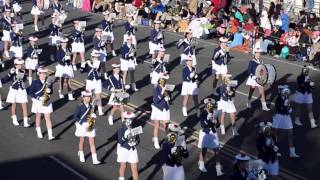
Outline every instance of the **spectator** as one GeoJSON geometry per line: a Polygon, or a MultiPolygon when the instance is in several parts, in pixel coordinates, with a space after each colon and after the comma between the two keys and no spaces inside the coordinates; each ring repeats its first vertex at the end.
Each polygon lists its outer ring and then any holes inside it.
{"type": "Polygon", "coordinates": [[[265,8],[262,12],[260,19],[260,27],[263,28],[264,34],[265,32],[265,37],[270,35],[271,33],[271,25],[270,21],[268,17],[268,14],[266,9],[265,8]]]}
{"type": "Polygon", "coordinates": [[[289,19],[289,17],[287,13],[282,9],[280,12],[280,18],[282,23],[281,28],[284,32],[288,32],[289,30],[289,22],[290,24],[289,19]]]}

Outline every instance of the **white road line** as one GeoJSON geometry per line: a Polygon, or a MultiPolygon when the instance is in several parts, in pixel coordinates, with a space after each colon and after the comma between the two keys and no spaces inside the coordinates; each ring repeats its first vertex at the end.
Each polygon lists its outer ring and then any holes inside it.
{"type": "Polygon", "coordinates": [[[63,162],[54,156],[52,155],[48,157],[53,160],[68,170],[80,178],[80,179],[85,180],[89,180],[89,179],[78,172],[63,162]]]}

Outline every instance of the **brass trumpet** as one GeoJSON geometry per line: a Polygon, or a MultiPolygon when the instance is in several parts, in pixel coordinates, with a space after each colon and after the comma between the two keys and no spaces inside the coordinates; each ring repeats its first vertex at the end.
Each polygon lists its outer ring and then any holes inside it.
{"type": "Polygon", "coordinates": [[[175,133],[170,133],[167,135],[167,139],[169,143],[174,144],[176,143],[177,139],[177,134],[175,133]]]}

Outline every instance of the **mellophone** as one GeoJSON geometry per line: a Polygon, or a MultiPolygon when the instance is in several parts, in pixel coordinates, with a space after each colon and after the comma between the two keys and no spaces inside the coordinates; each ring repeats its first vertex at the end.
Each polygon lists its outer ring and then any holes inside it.
{"type": "Polygon", "coordinates": [[[275,82],[277,74],[276,71],[275,67],[271,64],[261,64],[257,66],[255,73],[256,78],[256,82],[260,85],[267,85],[265,84],[271,85],[275,82]]]}

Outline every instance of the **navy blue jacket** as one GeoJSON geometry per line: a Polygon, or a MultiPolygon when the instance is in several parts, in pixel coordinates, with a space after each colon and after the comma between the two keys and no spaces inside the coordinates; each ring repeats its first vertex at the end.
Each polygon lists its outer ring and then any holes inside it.
{"type": "Polygon", "coordinates": [[[93,49],[95,50],[99,50],[97,51],[103,50],[101,49],[105,46],[104,45],[100,38],[99,38],[95,36],[93,38],[93,49]]]}
{"type": "Polygon", "coordinates": [[[248,70],[247,68],[248,74],[250,77],[251,77],[255,75],[256,69],[259,64],[257,61],[253,60],[251,60],[250,62],[249,60],[248,70]]]}
{"type": "Polygon", "coordinates": [[[204,132],[208,134],[208,132],[209,134],[211,129],[214,134],[216,132],[216,128],[218,128],[219,128],[220,124],[218,120],[219,120],[219,118],[220,114],[218,110],[214,110],[213,114],[213,118],[217,120],[217,122],[214,126],[215,128],[211,128],[213,127],[212,124],[211,120],[207,118],[208,114],[208,112],[207,111],[203,111],[201,114],[200,119],[200,124],[203,131],[204,132]]]}
{"type": "Polygon", "coordinates": [[[133,56],[129,52],[131,48],[134,48],[134,44],[133,46],[132,44],[130,49],[127,44],[126,42],[121,48],[121,58],[125,60],[133,59],[134,57],[134,53],[133,56]]]}
{"type": "Polygon", "coordinates": [[[126,34],[130,34],[135,35],[135,31],[138,30],[128,22],[127,21],[124,25],[126,34]]]}
{"type": "Polygon", "coordinates": [[[306,76],[302,74],[298,76],[297,79],[298,86],[297,91],[298,91],[303,94],[306,93],[311,93],[312,86],[311,88],[310,84],[310,80],[307,80],[306,82],[306,76]]]}
{"type": "Polygon", "coordinates": [[[108,21],[107,21],[104,19],[101,23],[101,24],[103,31],[108,32],[112,32],[113,31],[112,27],[112,23],[108,21]]]}
{"type": "Polygon", "coordinates": [[[22,36],[16,33],[12,32],[10,32],[11,44],[13,46],[17,47],[21,47],[22,45],[22,36]]]}
{"type": "Polygon", "coordinates": [[[33,57],[37,57],[34,55],[36,55],[34,51],[34,50],[38,48],[37,46],[33,47],[30,45],[29,45],[26,50],[26,58],[29,58],[33,59],[33,57]]]}
{"type": "Polygon", "coordinates": [[[22,78],[18,79],[17,78],[17,74],[16,72],[12,73],[9,72],[8,75],[1,79],[1,82],[4,83],[5,83],[11,80],[12,82],[11,88],[15,89],[16,90],[21,89],[25,89],[25,86],[23,81],[27,78],[26,77],[25,71],[21,70],[18,70],[20,71],[18,72],[23,74],[22,78]]]}
{"type": "Polygon", "coordinates": [[[72,42],[80,43],[78,42],[83,43],[84,43],[84,37],[85,37],[84,33],[75,29],[74,29],[71,34],[72,42]]]}
{"type": "Polygon", "coordinates": [[[224,54],[221,52],[223,51],[221,47],[216,47],[218,48],[215,48],[213,53],[212,60],[213,61],[217,64],[219,65],[223,64],[227,64],[230,58],[229,52],[224,52],[224,54]]]}
{"type": "Polygon", "coordinates": [[[100,80],[101,78],[101,74],[99,73],[99,69],[90,67],[88,66],[87,70],[88,70],[87,80],[100,80]]]}
{"type": "Polygon", "coordinates": [[[216,89],[218,90],[216,90],[220,97],[220,99],[225,101],[232,100],[233,97],[235,97],[235,89],[234,87],[230,87],[230,89],[232,93],[230,94],[227,93],[227,86],[224,84],[220,86],[216,89]]]}
{"type": "MultiPolygon", "coordinates": [[[[176,161],[174,156],[172,155],[171,150],[174,146],[175,148],[175,144],[170,143],[167,141],[165,141],[162,146],[162,152],[163,160],[164,160],[166,165],[171,167],[175,166],[175,165],[179,167],[180,165],[181,167],[182,163],[176,161]]],[[[188,151],[186,150],[188,149],[184,149],[181,154],[183,158],[187,158],[189,155],[188,151]]]]}
{"type": "Polygon", "coordinates": [[[62,66],[69,65],[67,66],[71,65],[71,51],[68,49],[65,50],[61,48],[56,52],[56,60],[60,63],[58,64],[64,65],[62,66]],[[67,55],[68,52],[69,54],[69,56],[65,56],[67,55]]]}
{"type": "Polygon", "coordinates": [[[285,103],[285,102],[287,99],[288,98],[284,98],[280,96],[279,96],[276,101],[275,103],[276,113],[278,114],[285,115],[289,115],[290,113],[290,108],[291,108],[290,106],[286,106],[285,103]]]}
{"type": "Polygon", "coordinates": [[[1,23],[3,30],[10,31],[12,30],[11,24],[13,23],[13,19],[9,17],[4,17],[1,19],[1,23]]]}
{"type": "Polygon", "coordinates": [[[184,50],[183,49],[183,54],[189,55],[193,55],[194,50],[190,43],[190,42],[186,37],[178,46],[179,50],[182,46],[184,50]]]}
{"type": "Polygon", "coordinates": [[[159,38],[158,37],[159,32],[160,34],[160,29],[158,32],[156,29],[152,29],[151,32],[151,36],[150,34],[151,40],[151,42],[155,44],[163,44],[163,38],[165,37],[159,38]]]}
{"type": "MultiPolygon", "coordinates": [[[[126,139],[124,135],[125,135],[125,132],[128,128],[124,126],[125,127],[123,127],[119,129],[118,128],[117,135],[117,141],[121,146],[121,147],[125,148],[129,150],[134,150],[135,148],[135,146],[131,146],[128,144],[128,140],[126,139]]],[[[136,139],[138,143],[139,141],[139,136],[136,136],[136,139]]]]}
{"type": "Polygon", "coordinates": [[[53,24],[50,24],[49,28],[50,30],[50,36],[60,36],[60,35],[62,32],[62,28],[53,24]]]}
{"type": "Polygon", "coordinates": [[[162,111],[163,109],[168,110],[169,108],[169,102],[168,102],[164,99],[164,95],[162,93],[161,95],[162,89],[163,88],[159,85],[158,84],[156,88],[154,88],[153,93],[153,105],[157,108],[162,111]]]}
{"type": "Polygon", "coordinates": [[[59,3],[58,4],[52,3],[52,10],[54,11],[58,11],[60,14],[63,9],[62,5],[59,3]]]}
{"type": "Polygon", "coordinates": [[[154,66],[153,71],[154,71],[158,73],[165,73],[166,71],[166,65],[168,64],[162,61],[161,62],[157,61],[155,62],[153,68],[154,66]]]}
{"type": "MultiPolygon", "coordinates": [[[[266,145],[266,141],[267,139],[264,135],[260,135],[256,140],[256,145],[258,152],[258,158],[263,160],[264,162],[268,164],[271,160],[272,164],[277,158],[277,152],[274,151],[274,147],[273,145],[269,146],[266,145]]],[[[277,142],[275,136],[271,136],[271,138],[275,145],[279,147],[277,142]]]]}
{"type": "MultiPolygon", "coordinates": [[[[29,94],[32,98],[37,99],[38,99],[44,95],[45,89],[45,84],[41,82],[42,81],[38,79],[33,81],[32,82],[32,83],[29,90],[29,94]]],[[[46,87],[49,89],[50,89],[50,93],[47,94],[52,94],[53,92],[52,84],[51,84],[46,87]]]]}
{"type": "Polygon", "coordinates": [[[37,0],[32,0],[32,2],[33,6],[37,6],[37,0]]]}
{"type": "Polygon", "coordinates": [[[183,79],[184,82],[192,82],[193,81],[191,77],[190,76],[191,72],[194,71],[192,72],[196,73],[195,69],[193,66],[191,70],[190,71],[189,67],[185,66],[182,71],[183,79]]]}
{"type": "Polygon", "coordinates": [[[82,125],[83,123],[87,122],[87,119],[91,112],[92,106],[93,105],[88,105],[88,107],[83,103],[81,103],[81,104],[77,106],[76,110],[73,115],[73,117],[78,123],[82,125]]]}
{"type": "Polygon", "coordinates": [[[124,84],[123,79],[121,75],[119,75],[119,79],[118,79],[113,75],[112,75],[108,77],[108,80],[106,84],[106,89],[111,90],[111,88],[120,89],[124,89],[124,84]]]}

